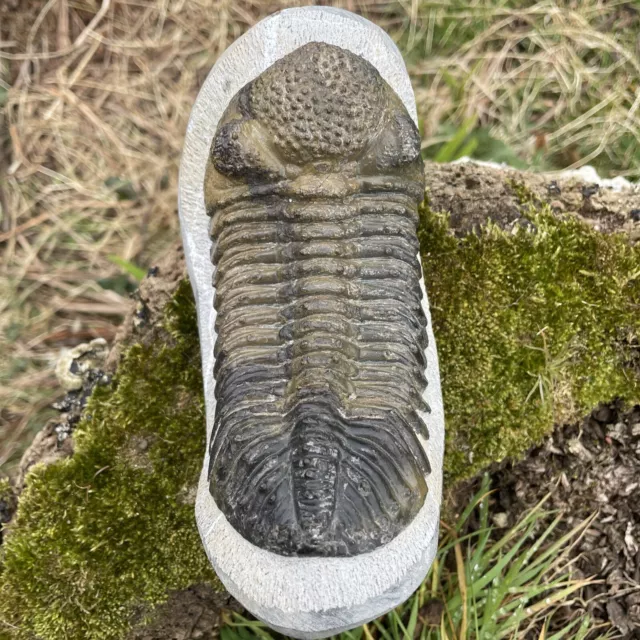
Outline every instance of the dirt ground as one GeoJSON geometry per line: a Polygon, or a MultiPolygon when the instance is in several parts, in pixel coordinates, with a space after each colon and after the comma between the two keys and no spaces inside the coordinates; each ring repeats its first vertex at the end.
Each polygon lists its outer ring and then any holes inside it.
{"type": "Polygon", "coordinates": [[[187,589],[173,593],[167,602],[156,610],[155,615],[151,623],[136,629],[130,634],[127,640],[213,640],[219,636],[219,630],[226,612],[231,610],[242,611],[240,605],[230,596],[226,594],[215,593],[208,585],[195,585],[187,589]]]}
{"type": "Polygon", "coordinates": [[[533,449],[523,461],[495,470],[493,474],[494,502],[492,509],[494,519],[501,520],[499,514],[506,514],[506,526],[514,524],[516,516],[551,492],[548,508],[566,513],[558,536],[595,512],[597,516],[573,550],[577,577],[595,577],[599,582],[587,587],[580,600],[574,601],[570,606],[587,609],[598,621],[610,621],[622,638],[640,639],[640,405],[625,410],[614,404],[599,407],[581,423],[557,428],[542,446],[533,449]]]}

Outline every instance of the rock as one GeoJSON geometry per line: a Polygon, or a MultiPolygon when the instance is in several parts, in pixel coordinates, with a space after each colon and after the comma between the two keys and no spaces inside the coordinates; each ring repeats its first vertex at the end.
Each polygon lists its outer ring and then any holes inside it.
{"type": "Polygon", "coordinates": [[[250,611],[278,631],[300,638],[323,638],[366,622],[404,601],[423,579],[437,550],[444,427],[434,338],[416,253],[417,206],[423,197],[423,176],[413,94],[400,54],[386,34],[370,22],[342,10],[309,7],[283,11],[256,26],[222,56],[205,82],[193,109],[182,161],[180,192],[181,229],[198,310],[209,434],[216,432],[207,449],[196,505],[196,519],[210,560],[227,589],[250,611]],[[243,222],[240,205],[246,201],[247,213],[267,235],[289,225],[288,237],[275,237],[283,251],[293,251],[286,269],[297,269],[291,279],[259,263],[259,270],[244,260],[240,283],[235,270],[233,238],[225,235],[227,212],[241,220],[233,225],[248,255],[264,246],[250,241],[256,224],[243,222]],[[281,319],[302,295],[305,304],[294,307],[305,327],[276,319],[279,327],[268,335],[274,303],[281,303],[281,319]],[[244,448],[249,462],[239,461],[232,442],[244,440],[248,427],[270,455],[244,448]],[[211,228],[216,237],[215,316],[206,211],[215,212],[211,228]],[[230,413],[237,399],[236,380],[251,379],[252,395],[230,413]],[[304,360],[290,358],[278,346],[286,329],[294,351],[304,349],[304,360]],[[271,353],[284,361],[284,376],[259,366],[271,353]],[[386,322],[384,339],[366,335],[365,315],[370,322],[386,322]],[[243,333],[232,319],[242,311],[256,330],[243,333]],[[277,295],[264,312],[254,298],[258,290],[265,296],[277,295]],[[252,406],[271,406],[269,418],[254,416],[252,406]],[[258,343],[254,364],[241,354],[258,343]],[[406,312],[395,314],[390,310],[406,299],[406,312]],[[375,359],[378,384],[366,371],[375,359]],[[214,343],[226,359],[213,363],[214,343]],[[359,375],[344,368],[349,361],[362,369],[359,375]],[[371,189],[377,175],[385,176],[381,186],[371,189]],[[275,274],[270,291],[260,284],[275,274]],[[352,304],[363,321],[344,310],[352,304]],[[377,434],[364,441],[353,432],[377,434]],[[395,213],[399,196],[404,204],[401,215],[395,213]],[[368,231],[356,223],[366,214],[368,231]],[[327,254],[327,237],[338,248],[327,254]],[[319,364],[328,353],[332,353],[332,364],[319,364]],[[204,180],[206,210],[199,196],[204,180]],[[271,205],[276,197],[286,210],[271,205]],[[388,393],[380,396],[382,380],[388,393]],[[379,459],[372,464],[369,450],[379,459]],[[330,334],[334,347],[325,345],[330,334]]]}
{"type": "Polygon", "coordinates": [[[622,634],[627,634],[631,629],[629,620],[625,614],[623,609],[616,600],[609,600],[606,605],[607,612],[612,623],[622,634]]]}
{"type": "Polygon", "coordinates": [[[593,412],[593,417],[599,422],[608,424],[611,423],[612,419],[615,414],[615,410],[609,405],[605,405],[607,404],[601,406],[593,412]]]}
{"type": "Polygon", "coordinates": [[[504,512],[500,512],[493,515],[492,518],[494,525],[498,528],[504,529],[508,527],[508,514],[504,512]]]}
{"type": "Polygon", "coordinates": [[[74,445],[71,435],[80,418],[88,399],[96,385],[104,385],[110,382],[111,376],[103,370],[109,350],[107,342],[100,337],[88,343],[83,343],[71,349],[63,350],[56,365],[56,375],[61,386],[68,393],[52,406],[60,412],[60,417],[49,421],[36,436],[21,458],[15,484],[18,492],[24,489],[28,473],[35,464],[48,465],[72,456],[74,445]]]}
{"type": "Polygon", "coordinates": [[[69,438],[60,438],[58,431],[59,423],[55,420],[51,420],[47,424],[35,437],[32,443],[22,456],[16,481],[16,487],[20,491],[24,488],[26,481],[27,474],[35,464],[49,465],[53,463],[71,456],[73,452],[73,440],[69,438]]]}
{"type": "Polygon", "coordinates": [[[445,610],[445,603],[436,598],[431,598],[425,602],[419,611],[419,618],[425,626],[440,627],[442,616],[445,610]]]}
{"type": "Polygon", "coordinates": [[[589,462],[593,459],[593,455],[591,453],[582,443],[578,438],[573,438],[567,442],[566,447],[567,451],[576,456],[583,462],[589,462]]]}
{"type": "Polygon", "coordinates": [[[102,367],[107,356],[109,350],[107,342],[102,338],[97,338],[88,343],[81,344],[71,349],[66,349],[61,352],[56,367],[56,376],[61,386],[67,391],[80,390],[85,382],[84,376],[87,372],[102,367]]]}

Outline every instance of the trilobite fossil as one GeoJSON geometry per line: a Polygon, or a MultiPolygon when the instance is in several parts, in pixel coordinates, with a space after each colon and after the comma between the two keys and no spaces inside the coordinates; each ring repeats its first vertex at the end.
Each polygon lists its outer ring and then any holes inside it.
{"type": "Polygon", "coordinates": [[[215,346],[216,414],[210,446],[209,491],[231,525],[252,544],[282,555],[348,556],[370,551],[394,538],[414,518],[424,501],[429,464],[423,446],[428,434],[424,419],[430,410],[424,402],[427,337],[416,232],[424,182],[418,130],[400,100],[369,62],[336,46],[312,42],[285,56],[238,92],[221,118],[212,144],[205,179],[205,197],[213,249],[217,341],[215,346]]]}

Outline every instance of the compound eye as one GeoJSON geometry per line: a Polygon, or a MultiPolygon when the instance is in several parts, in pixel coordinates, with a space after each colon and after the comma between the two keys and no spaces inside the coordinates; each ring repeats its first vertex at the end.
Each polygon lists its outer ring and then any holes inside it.
{"type": "Polygon", "coordinates": [[[213,165],[218,172],[226,176],[251,182],[277,179],[283,172],[283,167],[272,154],[267,147],[266,140],[266,132],[262,131],[260,124],[253,120],[246,120],[239,119],[229,121],[221,126],[216,133],[211,149],[211,160],[213,165]]]}
{"type": "Polygon", "coordinates": [[[401,166],[409,164],[415,161],[420,154],[421,144],[420,135],[417,127],[408,114],[404,113],[396,113],[390,129],[393,141],[392,145],[393,149],[391,153],[393,164],[390,166],[401,166]]]}
{"type": "Polygon", "coordinates": [[[391,118],[385,124],[372,146],[366,154],[362,164],[366,172],[378,172],[382,170],[392,170],[410,165],[420,158],[420,137],[418,129],[408,114],[396,109],[391,118]]]}

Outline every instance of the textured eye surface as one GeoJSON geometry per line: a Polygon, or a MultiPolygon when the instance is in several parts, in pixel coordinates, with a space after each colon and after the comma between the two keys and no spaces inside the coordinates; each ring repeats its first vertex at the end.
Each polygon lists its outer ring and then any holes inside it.
{"type": "Polygon", "coordinates": [[[283,555],[348,556],[370,551],[392,540],[413,520],[425,500],[429,464],[423,448],[428,435],[429,407],[424,403],[427,337],[418,259],[417,206],[423,190],[419,135],[399,99],[369,62],[338,47],[313,42],[287,55],[244,88],[221,123],[213,142],[205,189],[214,245],[216,326],[215,369],[216,416],[210,447],[209,491],[229,522],[245,538],[259,547],[283,555]]]}

